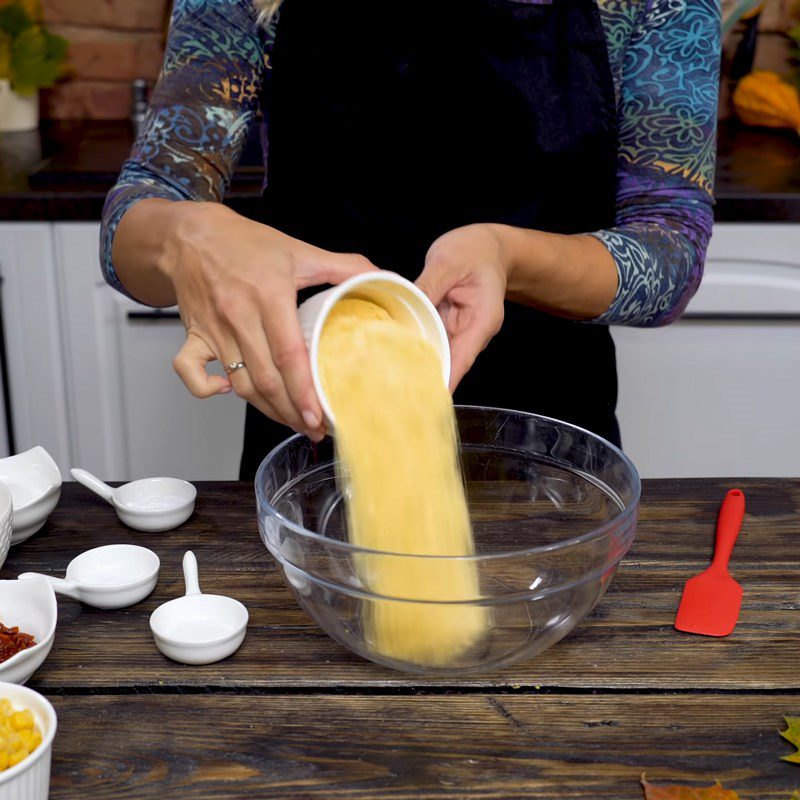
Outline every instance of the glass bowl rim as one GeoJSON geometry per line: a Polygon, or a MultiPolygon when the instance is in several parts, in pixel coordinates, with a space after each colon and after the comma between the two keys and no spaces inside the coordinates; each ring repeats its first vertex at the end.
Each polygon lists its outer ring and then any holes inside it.
{"type": "Polygon", "coordinates": [[[309,530],[291,521],[282,514],[267,500],[261,487],[264,483],[261,479],[269,461],[283,448],[296,440],[307,438],[297,432],[281,442],[268,452],[257,469],[254,486],[260,523],[260,509],[264,509],[281,524],[300,536],[325,545],[340,548],[343,552],[407,558],[440,559],[452,561],[480,561],[506,559],[564,550],[602,538],[611,528],[621,526],[637,511],[641,497],[641,478],[631,459],[618,447],[602,437],[582,427],[548,416],[506,408],[472,405],[456,405],[454,409],[501,412],[553,422],[577,430],[602,443],[618,456],[628,471],[633,483],[633,496],[627,506],[618,514],[591,531],[558,542],[496,553],[456,556],[402,553],[364,548],[345,541],[337,540],[309,530]]]}

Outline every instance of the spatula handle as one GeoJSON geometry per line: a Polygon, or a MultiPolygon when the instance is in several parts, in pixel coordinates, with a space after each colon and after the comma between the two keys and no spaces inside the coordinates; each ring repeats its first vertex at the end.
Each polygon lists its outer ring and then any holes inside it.
{"type": "Polygon", "coordinates": [[[745,510],[745,500],[743,492],[739,489],[732,489],[726,494],[720,509],[717,522],[714,557],[712,563],[712,568],[726,572],[733,548],[739,534],[745,510]]]}

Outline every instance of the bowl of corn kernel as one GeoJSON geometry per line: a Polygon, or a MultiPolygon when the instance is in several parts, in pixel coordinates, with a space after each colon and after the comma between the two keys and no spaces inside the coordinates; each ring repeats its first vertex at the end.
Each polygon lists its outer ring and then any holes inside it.
{"type": "Polygon", "coordinates": [[[49,701],[38,693],[26,687],[0,681],[0,800],[47,800],[49,792],[51,752],[57,725],[56,713],[49,701]]]}

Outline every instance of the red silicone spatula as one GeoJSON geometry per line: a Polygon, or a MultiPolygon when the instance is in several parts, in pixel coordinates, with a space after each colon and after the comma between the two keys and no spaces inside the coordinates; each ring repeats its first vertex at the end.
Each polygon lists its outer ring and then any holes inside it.
{"type": "Polygon", "coordinates": [[[727,565],[740,530],[745,509],[744,493],[738,489],[732,489],[726,494],[718,515],[714,556],[710,567],[702,573],[690,579],[685,586],[674,626],[681,631],[717,637],[727,636],[733,631],[739,616],[743,591],[741,587],[729,574],[727,565]]]}

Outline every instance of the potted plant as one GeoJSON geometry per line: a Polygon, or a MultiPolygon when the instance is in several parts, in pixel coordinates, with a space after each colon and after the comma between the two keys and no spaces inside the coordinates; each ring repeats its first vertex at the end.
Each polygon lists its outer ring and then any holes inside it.
{"type": "Polygon", "coordinates": [[[37,0],[12,0],[4,3],[0,0],[0,132],[32,130],[38,126],[38,89],[53,85],[63,71],[67,48],[66,40],[49,32],[41,23],[37,0]]]}

